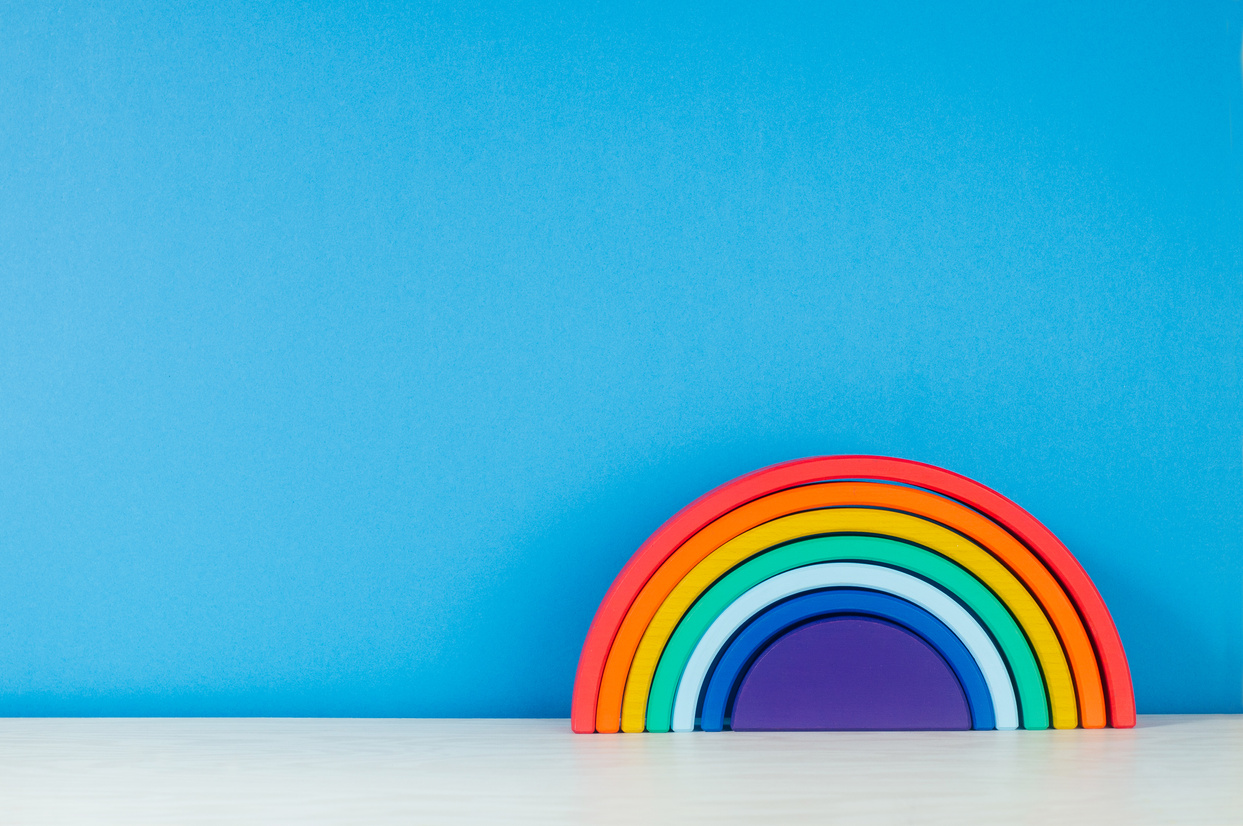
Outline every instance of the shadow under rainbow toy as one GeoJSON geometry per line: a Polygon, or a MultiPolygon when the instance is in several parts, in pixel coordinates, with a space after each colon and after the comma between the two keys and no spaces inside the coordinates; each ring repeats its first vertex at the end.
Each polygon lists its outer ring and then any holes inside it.
{"type": "Polygon", "coordinates": [[[1127,728],[1136,725],[1129,665],[1112,619],[1092,580],[1065,546],[1033,516],[1003,496],[975,481],[935,466],[890,457],[836,456],[797,460],[756,471],[712,490],[672,517],[644,543],[619,573],[597,611],[580,655],[572,705],[572,729],[581,733],[747,730],[1127,728]]]}

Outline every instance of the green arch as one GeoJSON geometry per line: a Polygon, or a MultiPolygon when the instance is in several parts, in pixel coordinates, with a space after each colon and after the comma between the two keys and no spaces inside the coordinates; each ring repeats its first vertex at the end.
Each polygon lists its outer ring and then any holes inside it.
{"type": "Polygon", "coordinates": [[[755,585],[786,570],[828,561],[853,561],[877,563],[908,571],[940,587],[972,611],[997,642],[1015,683],[1024,729],[1047,729],[1049,725],[1049,703],[1043,679],[1031,645],[1008,610],[987,587],[959,565],[923,547],[895,539],[872,536],[834,535],[796,541],[759,554],[726,574],[705,591],[681,620],[663,651],[652,682],[646,714],[646,730],[654,732],[669,732],[677,686],[691,654],[708,627],[729,604],[755,585]]]}

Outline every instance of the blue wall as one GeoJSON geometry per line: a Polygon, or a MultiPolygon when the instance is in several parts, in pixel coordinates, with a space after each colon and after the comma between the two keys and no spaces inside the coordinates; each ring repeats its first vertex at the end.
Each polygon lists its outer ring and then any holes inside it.
{"type": "Polygon", "coordinates": [[[9,9],[0,33],[0,714],[567,715],[578,648],[606,585],[648,533],[698,493],[758,466],[814,453],[875,452],[930,461],[976,478],[1024,504],[1069,544],[1105,594],[1130,655],[1141,712],[1243,711],[1243,4],[1221,2],[964,4],[882,3],[849,8],[653,4],[621,12],[574,3],[549,7],[251,8],[210,3],[188,13],[92,5],[9,9]]]}

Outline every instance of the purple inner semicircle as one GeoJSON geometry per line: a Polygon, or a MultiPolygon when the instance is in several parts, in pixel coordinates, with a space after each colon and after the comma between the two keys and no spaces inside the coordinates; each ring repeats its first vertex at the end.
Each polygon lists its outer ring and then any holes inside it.
{"type": "Polygon", "coordinates": [[[964,730],[972,727],[969,707],[963,689],[947,662],[921,637],[896,624],[870,617],[831,617],[805,624],[779,637],[757,659],[742,679],[733,708],[731,728],[737,731],[791,730],[964,730]]]}

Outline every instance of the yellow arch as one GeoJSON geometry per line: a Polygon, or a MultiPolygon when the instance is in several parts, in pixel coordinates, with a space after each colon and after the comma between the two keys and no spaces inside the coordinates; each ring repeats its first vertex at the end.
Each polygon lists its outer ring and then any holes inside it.
{"type": "Polygon", "coordinates": [[[731,539],[700,561],[678,584],[660,606],[643,635],[628,674],[622,708],[621,727],[624,732],[644,732],[648,694],[660,656],[682,616],[708,587],[738,564],[774,546],[810,536],[839,533],[874,534],[908,541],[928,548],[957,563],[982,581],[1013,614],[1032,646],[1043,673],[1050,702],[1051,722],[1055,729],[1075,728],[1079,722],[1074,686],[1065,652],[1045,613],[1024,585],[1000,562],[984,548],[942,525],[907,513],[867,508],[830,508],[802,512],[772,520],[731,539]]]}

